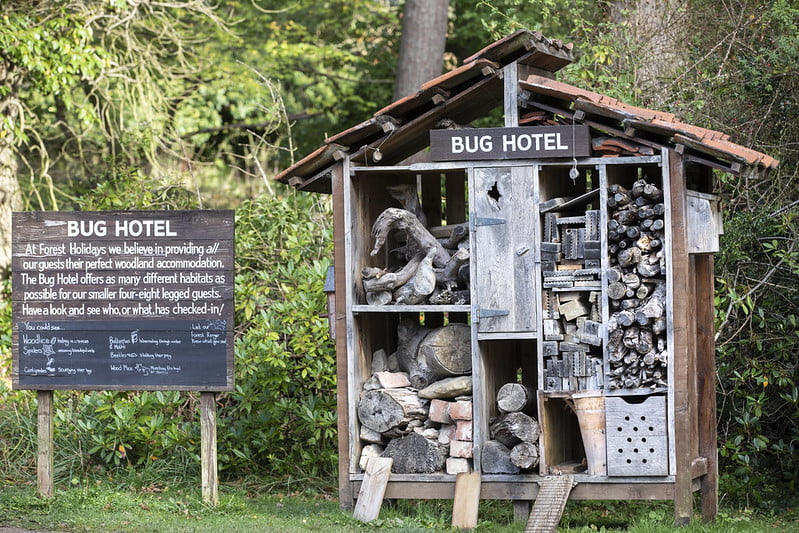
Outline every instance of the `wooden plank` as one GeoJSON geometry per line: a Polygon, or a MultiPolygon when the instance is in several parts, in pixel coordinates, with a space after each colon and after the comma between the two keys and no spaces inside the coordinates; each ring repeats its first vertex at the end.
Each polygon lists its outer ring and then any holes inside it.
{"type": "Polygon", "coordinates": [[[359,491],[357,501],[353,515],[358,520],[364,522],[370,522],[378,517],[386,489],[391,473],[391,468],[393,464],[393,459],[381,457],[373,457],[368,460],[365,477],[359,491]]]}
{"type": "Polygon", "coordinates": [[[519,522],[526,523],[530,513],[531,509],[531,501],[527,500],[513,500],[513,522],[519,522]]]}
{"type": "Polygon", "coordinates": [[[691,521],[693,507],[692,486],[690,477],[691,449],[691,422],[689,372],[690,357],[689,348],[690,321],[695,318],[690,310],[695,308],[694,303],[690,301],[691,293],[689,285],[692,275],[689,268],[687,248],[685,186],[684,166],[680,155],[670,150],[668,154],[668,193],[670,204],[670,233],[671,281],[672,309],[689,310],[689,312],[671,312],[672,336],[669,343],[672,360],[669,366],[673,373],[672,382],[672,396],[674,408],[675,482],[674,510],[675,524],[684,525],[691,521]]]}
{"type": "Polygon", "coordinates": [[[704,520],[713,520],[718,513],[718,460],[717,437],[716,372],[714,314],[712,302],[714,301],[714,260],[711,254],[695,255],[695,294],[698,308],[696,316],[697,326],[697,408],[699,415],[698,425],[699,439],[699,455],[706,459],[706,474],[700,478],[701,494],[701,513],[704,520]]]}
{"type": "Polygon", "coordinates": [[[337,386],[336,390],[337,404],[338,472],[338,484],[339,504],[342,510],[350,511],[354,505],[353,490],[349,479],[350,461],[350,426],[348,371],[348,301],[351,306],[351,292],[348,284],[351,280],[346,271],[348,265],[345,259],[347,251],[345,244],[345,218],[344,181],[349,179],[349,173],[345,171],[346,159],[332,168],[332,191],[334,238],[334,261],[336,296],[334,315],[336,334],[336,368],[337,386]]]}
{"type": "Polygon", "coordinates": [[[567,501],[574,484],[573,477],[569,475],[562,476],[551,476],[542,479],[540,492],[532,508],[529,519],[525,528],[525,533],[555,533],[567,501]]]}
{"type": "Polygon", "coordinates": [[[204,502],[215,506],[218,502],[217,444],[216,419],[216,409],[215,394],[211,392],[201,392],[200,396],[201,416],[201,477],[202,497],[204,502]]]}
{"type": "MultiPolygon", "coordinates": [[[[630,478],[620,478],[611,482],[593,482],[586,476],[574,475],[579,484],[571,492],[570,499],[577,500],[671,500],[674,496],[674,481],[655,480],[643,483],[640,479],[630,478]]],[[[480,496],[482,500],[535,500],[539,492],[538,476],[516,476],[482,475],[480,496]]],[[[394,478],[406,476],[393,476],[388,484],[384,497],[391,499],[454,499],[454,476],[446,476],[449,480],[440,480],[435,476],[426,476],[422,479],[398,481],[394,478]]],[[[352,484],[356,494],[362,484],[362,480],[353,480],[352,484]]]]}
{"type": "Polygon", "coordinates": [[[460,472],[456,478],[454,500],[453,504],[452,527],[460,529],[474,529],[477,525],[480,495],[481,476],[480,472],[460,472]]]}
{"type": "Polygon", "coordinates": [[[37,418],[37,445],[38,449],[37,456],[37,485],[38,493],[44,497],[51,497],[53,493],[53,460],[54,456],[53,445],[54,422],[53,401],[54,394],[52,390],[38,390],[37,395],[37,407],[38,411],[37,418]]]}

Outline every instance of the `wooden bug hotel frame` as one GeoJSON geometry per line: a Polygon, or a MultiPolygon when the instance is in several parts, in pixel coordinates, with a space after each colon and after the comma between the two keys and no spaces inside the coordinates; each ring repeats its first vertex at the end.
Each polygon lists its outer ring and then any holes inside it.
{"type": "Polygon", "coordinates": [[[572,475],[571,499],[673,499],[677,523],[691,519],[694,491],[700,491],[702,516],[710,519],[717,513],[717,451],[713,309],[713,258],[722,229],[718,199],[714,194],[714,173],[765,174],[778,163],[769,156],[732,143],[725,134],[680,122],[674,115],[636,107],[556,80],[554,73],[572,61],[571,47],[524,29],[486,47],[452,71],[428,82],[415,94],[392,103],[361,124],[326,139],[325,144],[277,177],[300,190],[332,194],[335,232],[335,309],[331,310],[338,362],[339,494],[342,507],[351,508],[359,495],[370,456],[392,457],[393,466],[384,487],[387,498],[453,498],[460,472],[479,474],[479,498],[513,500],[520,511],[539,497],[542,480],[555,476],[572,475]],[[471,128],[470,123],[498,107],[505,111],[493,128],[471,128]]]}

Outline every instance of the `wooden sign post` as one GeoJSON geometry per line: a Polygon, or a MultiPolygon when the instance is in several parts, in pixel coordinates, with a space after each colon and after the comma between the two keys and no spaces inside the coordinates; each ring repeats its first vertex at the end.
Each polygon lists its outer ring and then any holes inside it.
{"type": "Polygon", "coordinates": [[[13,214],[12,292],[13,296],[12,385],[15,389],[39,389],[39,490],[44,496],[52,492],[52,390],[200,390],[202,411],[203,494],[206,501],[216,501],[216,453],[214,392],[233,390],[233,336],[234,222],[233,211],[191,211],[143,212],[124,211],[118,212],[29,212],[13,214]]]}

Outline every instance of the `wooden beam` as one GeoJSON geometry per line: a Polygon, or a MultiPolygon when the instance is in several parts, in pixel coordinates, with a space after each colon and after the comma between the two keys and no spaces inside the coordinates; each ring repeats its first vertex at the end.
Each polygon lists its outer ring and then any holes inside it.
{"type": "Polygon", "coordinates": [[[201,474],[202,496],[204,502],[214,505],[218,503],[217,449],[216,426],[216,411],[215,392],[201,392],[200,396],[201,418],[201,474]]]}
{"type": "Polygon", "coordinates": [[[699,415],[698,425],[699,441],[699,454],[706,459],[706,474],[701,479],[701,510],[703,521],[714,520],[718,512],[718,470],[716,384],[715,334],[714,325],[714,259],[712,254],[695,255],[695,277],[697,309],[697,407],[699,415]]]}
{"type": "Polygon", "coordinates": [[[50,390],[37,390],[37,405],[38,411],[37,420],[38,424],[37,439],[38,443],[37,464],[37,483],[38,493],[44,497],[51,497],[53,493],[53,437],[54,429],[53,402],[54,392],[50,390]]]}

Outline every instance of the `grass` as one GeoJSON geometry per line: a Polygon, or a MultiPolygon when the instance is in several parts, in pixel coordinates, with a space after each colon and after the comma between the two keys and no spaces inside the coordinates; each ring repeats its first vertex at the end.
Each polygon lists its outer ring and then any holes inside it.
{"type": "MultiPolygon", "coordinates": [[[[397,501],[384,504],[379,519],[369,524],[358,523],[350,514],[339,509],[338,503],[328,491],[291,485],[224,484],[221,490],[219,506],[214,507],[202,503],[198,487],[133,486],[124,480],[107,480],[97,479],[58,487],[55,495],[48,499],[37,497],[34,485],[8,482],[0,486],[0,526],[53,531],[99,532],[104,531],[133,533],[170,531],[175,532],[323,532],[327,533],[373,531],[404,532],[450,531],[452,501],[397,501]]],[[[562,531],[586,532],[595,531],[620,531],[654,533],[673,531],[671,504],[664,502],[637,503],[619,502],[569,502],[561,523],[562,531]]],[[[698,518],[680,531],[685,533],[706,532],[714,533],[780,531],[799,531],[796,511],[773,516],[725,509],[714,524],[704,524],[698,518]]],[[[504,533],[524,531],[524,524],[513,521],[511,503],[483,501],[480,506],[480,519],[476,531],[504,533]]]]}

